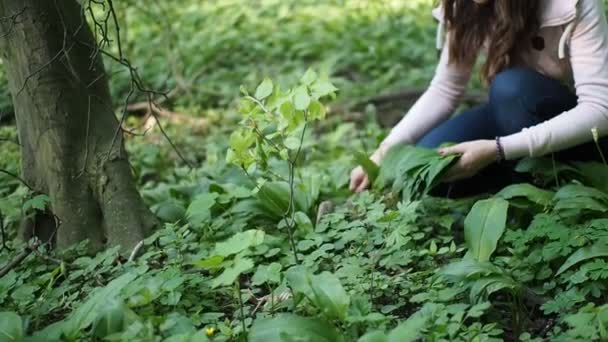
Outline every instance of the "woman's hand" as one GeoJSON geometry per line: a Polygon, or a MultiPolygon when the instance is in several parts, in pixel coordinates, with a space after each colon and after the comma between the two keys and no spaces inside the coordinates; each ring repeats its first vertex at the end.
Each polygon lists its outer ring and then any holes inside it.
{"type": "Polygon", "coordinates": [[[458,144],[450,147],[440,149],[439,153],[443,155],[460,154],[461,156],[459,160],[447,171],[443,178],[443,182],[451,182],[468,178],[473,176],[496,160],[497,152],[496,142],[493,140],[477,140],[458,144]]]}
{"type": "MultiPolygon", "coordinates": [[[[350,177],[350,190],[354,192],[361,192],[365,190],[369,187],[370,183],[369,179],[363,168],[359,166],[352,170],[350,177]]],[[[388,148],[389,147],[381,146],[370,156],[370,160],[379,165],[382,159],[388,148]]]]}

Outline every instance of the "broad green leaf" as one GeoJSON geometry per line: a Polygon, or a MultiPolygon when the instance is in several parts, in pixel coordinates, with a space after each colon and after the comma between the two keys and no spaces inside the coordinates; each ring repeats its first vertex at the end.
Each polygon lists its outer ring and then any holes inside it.
{"type": "Polygon", "coordinates": [[[367,333],[360,338],[359,338],[358,342],[388,342],[388,336],[382,331],[373,331],[367,333]]]}
{"type": "Polygon", "coordinates": [[[20,316],[13,312],[0,312],[0,341],[21,341],[23,337],[23,324],[22,320],[20,316]]]}
{"type": "Polygon", "coordinates": [[[412,315],[404,322],[400,324],[394,329],[390,333],[388,337],[388,342],[404,342],[417,341],[422,334],[425,327],[428,321],[437,307],[436,304],[428,303],[423,306],[420,310],[412,315]]]}
{"type": "Polygon", "coordinates": [[[100,305],[96,310],[98,313],[93,326],[93,335],[99,338],[103,338],[111,334],[123,331],[124,327],[125,311],[127,309],[122,300],[115,297],[113,298],[109,298],[100,305]]]}
{"type": "Polygon", "coordinates": [[[291,314],[280,314],[272,318],[259,319],[254,322],[249,333],[248,342],[281,342],[290,341],[323,342],[340,342],[344,340],[340,333],[336,329],[336,328],[324,320],[303,317],[291,314]]]}
{"type": "Polygon", "coordinates": [[[295,150],[299,149],[301,145],[301,141],[299,137],[292,136],[288,136],[284,141],[284,146],[291,150],[295,150]]]}
{"type": "Polygon", "coordinates": [[[293,99],[295,108],[297,110],[303,111],[307,110],[311,102],[311,100],[310,96],[306,87],[298,87],[295,91],[293,99]]]}
{"type": "Polygon", "coordinates": [[[324,272],[312,277],[312,291],[316,299],[315,300],[319,309],[331,318],[339,319],[343,322],[346,318],[346,316],[350,302],[350,298],[342,286],[339,279],[333,274],[328,272],[324,272]]]}
{"type": "Polygon", "coordinates": [[[188,208],[186,212],[187,217],[190,223],[197,225],[204,223],[210,220],[211,216],[211,208],[215,205],[216,201],[219,196],[217,193],[206,193],[197,196],[193,201],[188,208]]]}
{"type": "Polygon", "coordinates": [[[117,298],[121,290],[138,277],[137,274],[133,272],[128,272],[113,280],[107,285],[105,287],[94,290],[87,300],[71,313],[64,326],[64,333],[68,336],[76,338],[79,334],[93,323],[97,317],[98,313],[98,308],[102,307],[105,302],[110,298],[117,298]]]}
{"type": "Polygon", "coordinates": [[[186,209],[180,204],[173,200],[168,200],[161,203],[154,209],[154,213],[164,222],[174,223],[184,218],[186,214],[186,209]]]}
{"type": "Polygon", "coordinates": [[[262,244],[265,236],[265,232],[261,230],[247,230],[247,231],[238,233],[234,235],[226,241],[217,243],[215,249],[215,254],[224,258],[232,255],[240,253],[242,251],[251,247],[257,246],[262,244]]]}
{"type": "Polygon", "coordinates": [[[310,85],[317,80],[317,74],[314,70],[310,69],[308,69],[301,79],[301,82],[305,85],[309,86],[310,85]]]}
{"type": "Polygon", "coordinates": [[[365,153],[361,152],[355,152],[354,156],[356,163],[362,167],[367,175],[371,185],[373,184],[378,176],[380,169],[377,164],[372,161],[365,153]]]}
{"type": "Polygon", "coordinates": [[[266,98],[272,94],[273,88],[273,81],[267,78],[257,87],[255,94],[255,98],[259,99],[257,100],[262,100],[266,98]]]}
{"type": "Polygon", "coordinates": [[[254,268],[254,262],[248,258],[237,258],[233,266],[225,269],[219,276],[213,279],[212,284],[212,288],[216,288],[220,286],[229,286],[233,284],[240,275],[254,268]]]}
{"type": "Polygon", "coordinates": [[[263,208],[265,208],[266,212],[272,216],[279,218],[283,217],[286,213],[289,206],[290,192],[290,188],[288,182],[267,182],[262,186],[257,194],[257,196],[263,208]]]}
{"type": "Polygon", "coordinates": [[[224,261],[224,257],[222,256],[217,255],[209,258],[198,261],[192,262],[192,265],[203,268],[208,269],[215,269],[220,268],[223,261],[224,261]]]}
{"type": "Polygon", "coordinates": [[[525,198],[533,202],[543,206],[547,206],[551,204],[555,193],[549,191],[540,189],[532,185],[527,183],[521,184],[515,184],[508,186],[495,195],[507,200],[521,197],[525,198]]]}
{"type": "Polygon", "coordinates": [[[342,286],[338,278],[334,275],[328,272],[324,272],[318,275],[313,275],[303,266],[291,267],[286,273],[288,283],[295,293],[300,293],[304,295],[322,312],[330,319],[338,319],[344,321],[350,302],[350,298],[342,286]]]}
{"type": "Polygon", "coordinates": [[[557,272],[556,275],[560,274],[567,270],[576,264],[589,259],[600,257],[608,257],[608,245],[604,242],[597,242],[593,245],[588,247],[584,247],[578,250],[567,259],[557,272]]]}
{"type": "Polygon", "coordinates": [[[468,254],[478,261],[489,261],[490,257],[496,249],[498,241],[504,232],[506,224],[506,218],[509,204],[506,200],[499,198],[492,198],[487,200],[477,201],[465,219],[464,226],[465,239],[468,249],[468,254]]]}

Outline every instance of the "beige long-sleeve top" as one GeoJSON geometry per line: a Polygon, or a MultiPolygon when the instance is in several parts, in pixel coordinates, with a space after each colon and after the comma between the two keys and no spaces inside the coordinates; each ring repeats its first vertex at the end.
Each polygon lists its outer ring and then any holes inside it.
{"type": "MultiPolygon", "coordinates": [[[[604,12],[602,0],[541,0],[540,27],[539,35],[545,39],[545,47],[541,52],[531,47],[523,49],[519,55],[523,65],[530,67],[552,78],[572,84],[578,97],[578,104],[572,109],[562,113],[549,120],[501,139],[507,159],[515,159],[528,156],[538,156],[575,146],[593,139],[591,131],[595,128],[601,137],[608,134],[608,25],[604,12]]],[[[414,143],[436,126],[448,119],[458,105],[461,97],[464,93],[473,69],[472,65],[458,67],[448,63],[449,47],[447,43],[443,44],[443,11],[439,8],[433,11],[434,16],[440,21],[437,43],[439,47],[443,47],[440,59],[430,86],[382,143],[383,148],[389,147],[397,143],[414,143]]]]}

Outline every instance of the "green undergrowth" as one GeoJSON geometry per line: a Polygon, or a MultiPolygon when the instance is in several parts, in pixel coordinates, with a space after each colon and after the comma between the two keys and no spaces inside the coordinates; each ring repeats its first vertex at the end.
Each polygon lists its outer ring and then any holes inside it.
{"type": "MultiPolygon", "coordinates": [[[[599,163],[561,164],[549,159],[525,159],[516,168],[530,182],[510,186],[495,194],[462,199],[432,197],[444,170],[455,161],[428,150],[402,146],[393,149],[379,168],[366,158],[386,133],[369,117],[348,123],[349,111],[334,110],[338,104],[357,102],[384,92],[424,85],[431,78],[436,56],[433,46],[435,28],[427,1],[328,1],[262,0],[246,7],[242,0],[214,1],[146,2],[129,0],[115,4],[123,27],[123,47],[148,83],[155,89],[173,89],[181,78],[192,84],[166,104],[173,110],[208,120],[208,126],[162,121],[185,163],[155,127],[144,136],[128,136],[127,146],[141,195],[164,225],[144,242],[140,255],[131,260],[114,248],[90,257],[84,244],[59,253],[36,250],[0,279],[0,341],[364,341],[587,341],[608,339],[606,293],[608,242],[608,166],[599,163]],[[349,172],[360,163],[374,179],[371,191],[354,195],[348,191],[349,172]]],[[[15,239],[20,219],[48,206],[48,197],[32,194],[11,175],[0,172],[0,211],[5,232],[0,258],[0,269],[19,256],[27,246],[15,239]]],[[[14,175],[20,172],[19,148],[15,128],[1,127],[0,132],[0,168],[14,175]]],[[[122,104],[130,84],[124,70],[106,62],[117,103],[122,104]]],[[[127,118],[127,127],[143,127],[140,118],[127,118]]],[[[10,106],[4,95],[0,107],[10,106]]],[[[374,107],[363,113],[372,117],[374,107]]]]}
{"type": "MultiPolygon", "coordinates": [[[[352,124],[327,122],[325,106],[337,90],[325,76],[310,71],[290,88],[283,88],[269,79],[250,90],[242,89],[238,126],[212,128],[204,138],[189,134],[189,127],[172,126],[169,133],[181,133],[176,141],[183,147],[192,144],[185,156],[206,158],[192,170],[184,166],[166,144],[150,144],[160,133],[130,139],[128,146],[143,197],[165,226],[144,241],[143,254],[130,261],[113,248],[94,256],[84,256],[84,244],[59,254],[36,251],[0,279],[0,335],[4,340],[59,341],[101,340],[182,341],[414,341],[488,341],[511,340],[534,341],[584,341],[606,339],[606,279],[608,187],[604,179],[608,166],[596,163],[565,165],[542,159],[522,160],[516,170],[530,176],[531,183],[511,185],[494,195],[456,200],[429,196],[444,170],[455,161],[428,150],[402,146],[392,149],[379,169],[354,152],[351,140],[375,145],[382,132],[371,124],[364,135],[352,124]],[[347,191],[348,175],[356,160],[376,176],[373,189],[354,196],[347,191]]],[[[46,207],[45,198],[32,197],[14,182],[3,183],[2,209],[8,233],[12,239],[20,215],[46,207]]],[[[23,251],[23,245],[11,239],[0,254],[0,265],[5,265],[23,251]]],[[[3,167],[14,167],[18,160],[2,159],[3,167]]]]}

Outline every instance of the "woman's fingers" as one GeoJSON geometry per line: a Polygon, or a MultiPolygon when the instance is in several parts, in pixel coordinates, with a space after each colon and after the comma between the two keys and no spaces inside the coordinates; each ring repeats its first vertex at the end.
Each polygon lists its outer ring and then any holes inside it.
{"type": "Polygon", "coordinates": [[[359,187],[361,183],[363,180],[364,174],[363,170],[359,167],[357,167],[351,172],[350,183],[349,189],[352,191],[356,191],[359,187]]]}
{"type": "Polygon", "coordinates": [[[362,182],[359,185],[355,191],[358,192],[362,192],[368,188],[369,184],[369,180],[366,174],[363,178],[362,182]]]}

